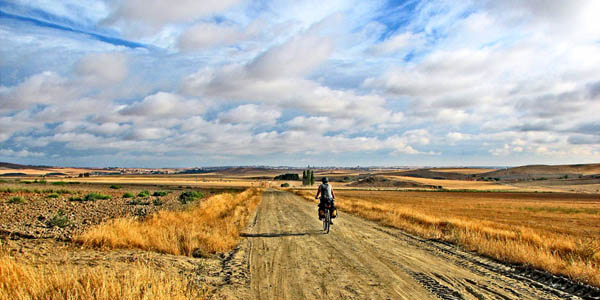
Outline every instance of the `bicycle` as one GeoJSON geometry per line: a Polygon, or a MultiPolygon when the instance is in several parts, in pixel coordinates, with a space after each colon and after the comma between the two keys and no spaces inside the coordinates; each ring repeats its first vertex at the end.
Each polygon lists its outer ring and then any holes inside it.
{"type": "Polygon", "coordinates": [[[327,203],[323,203],[322,207],[319,209],[322,209],[324,211],[323,222],[323,230],[325,234],[328,234],[330,230],[331,220],[331,213],[332,203],[330,202],[325,202],[327,203]]]}
{"type": "Polygon", "coordinates": [[[324,207],[325,215],[323,219],[323,229],[325,234],[328,234],[330,230],[331,218],[329,207],[326,207],[325,209],[324,207]]]}

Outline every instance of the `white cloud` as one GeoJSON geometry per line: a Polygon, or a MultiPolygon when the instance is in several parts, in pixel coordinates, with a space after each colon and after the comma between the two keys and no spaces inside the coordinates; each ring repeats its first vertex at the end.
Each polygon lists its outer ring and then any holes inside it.
{"type": "Polygon", "coordinates": [[[110,23],[126,22],[127,23],[136,23],[140,22],[152,26],[157,27],[170,23],[175,23],[188,22],[203,17],[209,16],[222,11],[238,3],[240,0],[206,0],[202,1],[186,0],[169,1],[155,0],[126,0],[114,3],[113,10],[106,21],[110,23]]]}
{"type": "Polygon", "coordinates": [[[171,116],[173,117],[189,115],[203,115],[205,108],[204,103],[196,100],[187,100],[176,94],[165,92],[158,92],[144,98],[142,101],[131,104],[124,107],[119,110],[120,114],[127,116],[155,117],[164,116],[171,116]]]}
{"type": "Polygon", "coordinates": [[[11,149],[0,149],[0,157],[8,157],[12,158],[19,157],[17,158],[32,157],[40,157],[44,156],[44,153],[38,152],[31,152],[27,149],[23,149],[19,151],[15,151],[11,149]]]}
{"type": "Polygon", "coordinates": [[[76,70],[78,77],[77,79],[82,81],[85,85],[100,86],[107,86],[118,83],[124,80],[128,74],[127,56],[121,53],[94,53],[86,56],[81,59],[76,66],[76,70]]]}
{"type": "Polygon", "coordinates": [[[267,107],[255,105],[256,104],[248,104],[246,105],[241,105],[231,110],[224,112],[219,115],[219,119],[223,122],[232,123],[252,123],[258,125],[272,125],[276,124],[277,120],[281,115],[281,112],[275,109],[267,107]]]}

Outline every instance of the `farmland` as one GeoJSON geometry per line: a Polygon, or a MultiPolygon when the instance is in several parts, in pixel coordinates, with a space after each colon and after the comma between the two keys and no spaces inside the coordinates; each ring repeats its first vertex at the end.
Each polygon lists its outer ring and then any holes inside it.
{"type": "Polygon", "coordinates": [[[240,231],[260,200],[260,190],[252,189],[246,191],[238,186],[216,187],[202,187],[183,185],[178,181],[165,184],[165,180],[156,180],[151,184],[134,184],[120,180],[98,183],[73,181],[63,178],[55,181],[37,180],[4,180],[0,185],[0,299],[141,299],[147,297],[155,299],[204,299],[221,277],[203,276],[201,281],[195,274],[199,266],[219,272],[222,262],[217,253],[228,253],[237,243],[240,231]]]}
{"type": "MultiPolygon", "coordinates": [[[[312,204],[284,191],[277,191],[283,183],[289,183],[289,190],[312,202],[317,186],[302,186],[301,181],[272,179],[279,175],[289,173],[302,174],[301,170],[234,168],[198,174],[55,176],[5,176],[0,179],[0,278],[0,299],[41,299],[62,298],[73,294],[82,295],[78,299],[141,299],[145,297],[177,299],[222,299],[259,298],[266,293],[273,299],[285,298],[285,291],[306,294],[305,287],[294,285],[297,277],[310,281],[319,276],[319,267],[310,263],[315,244],[323,251],[354,257],[353,248],[358,239],[371,246],[360,249],[376,256],[368,247],[378,247],[381,254],[374,263],[333,259],[340,269],[336,274],[340,278],[359,278],[360,265],[380,274],[379,280],[392,284],[401,276],[405,290],[428,299],[435,293],[418,273],[468,298],[469,290],[475,289],[477,295],[488,295],[491,291],[480,289],[483,284],[492,284],[469,268],[461,269],[464,261],[439,254],[437,240],[454,246],[443,251],[473,251],[456,255],[491,264],[485,257],[527,268],[541,270],[600,287],[600,243],[600,200],[594,188],[598,180],[589,175],[573,175],[570,179],[522,180],[513,182],[478,180],[494,170],[468,168],[389,170],[322,169],[315,172],[317,178],[329,176],[335,189],[340,210],[353,216],[342,214],[330,236],[321,235],[312,204]],[[405,258],[414,256],[416,260],[403,261],[411,270],[383,268],[405,258]],[[442,264],[434,272],[423,259],[442,264]],[[569,190],[572,186],[587,187],[585,193],[569,190]],[[441,274],[453,285],[434,279],[441,274]],[[288,266],[274,271],[265,266],[288,266]],[[455,290],[454,284],[467,284],[455,290]]],[[[350,281],[347,290],[329,290],[331,297],[349,297],[353,299],[394,295],[395,291],[350,281]]],[[[524,284],[521,291],[533,300],[545,294],[524,284]]],[[[513,299],[499,280],[492,291],[513,299]]],[[[490,269],[482,270],[488,276],[503,276],[490,269]]]]}
{"type": "MultiPolygon", "coordinates": [[[[600,286],[600,240],[600,200],[597,195],[588,194],[503,192],[415,192],[338,190],[336,194],[338,199],[337,205],[344,211],[429,238],[440,239],[458,244],[468,249],[505,261],[527,265],[570,277],[600,286]]],[[[298,191],[308,199],[312,199],[313,193],[298,191]]]]}

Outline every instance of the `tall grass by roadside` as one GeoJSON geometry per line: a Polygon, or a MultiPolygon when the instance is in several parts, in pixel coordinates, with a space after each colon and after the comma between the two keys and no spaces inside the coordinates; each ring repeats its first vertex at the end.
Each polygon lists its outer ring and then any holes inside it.
{"type": "Polygon", "coordinates": [[[135,265],[122,270],[104,267],[78,267],[70,265],[52,265],[30,266],[7,256],[0,256],[0,300],[49,300],[53,299],[86,300],[104,300],[121,299],[125,300],[160,299],[202,299],[201,291],[189,285],[189,280],[176,273],[172,274],[155,270],[142,265],[135,265]]]}
{"type": "MultiPolygon", "coordinates": [[[[475,215],[469,217],[465,215],[458,216],[447,209],[445,214],[435,214],[428,210],[427,206],[444,205],[438,199],[426,204],[424,199],[415,200],[415,203],[407,203],[378,200],[376,194],[372,194],[368,197],[337,197],[336,206],[341,210],[371,220],[376,221],[384,225],[394,227],[428,238],[434,238],[452,242],[473,251],[507,262],[527,265],[554,273],[568,276],[574,279],[600,287],[600,239],[583,239],[575,236],[558,233],[544,232],[539,228],[513,225],[495,221],[500,211],[496,211],[496,216],[486,220],[475,215]]],[[[310,201],[315,201],[312,192],[302,191],[294,191],[299,195],[310,201]]],[[[569,226],[566,224],[552,224],[556,226],[569,226]]],[[[527,224],[528,220],[522,220],[522,224],[527,224]]]]}
{"type": "Polygon", "coordinates": [[[123,218],[112,220],[92,228],[75,238],[76,241],[86,246],[114,248],[135,248],[177,255],[195,256],[228,251],[237,245],[240,230],[244,228],[250,215],[260,202],[262,190],[252,188],[238,194],[221,194],[213,196],[183,211],[161,211],[141,221],[131,218],[123,218]]]}

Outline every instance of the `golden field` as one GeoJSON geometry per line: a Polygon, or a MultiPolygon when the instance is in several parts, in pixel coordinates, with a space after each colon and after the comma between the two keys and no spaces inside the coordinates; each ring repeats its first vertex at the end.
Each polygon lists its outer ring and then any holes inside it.
{"type": "Polygon", "coordinates": [[[261,191],[257,189],[249,189],[237,195],[227,194],[219,194],[201,202],[198,206],[182,211],[160,211],[146,219],[141,221],[131,218],[118,218],[91,228],[74,240],[86,246],[113,248],[135,248],[162,253],[191,256],[196,251],[205,254],[230,251],[238,241],[240,232],[245,226],[249,216],[259,203],[261,199],[261,191]]]}
{"type": "Polygon", "coordinates": [[[103,300],[122,299],[126,300],[141,299],[203,299],[203,291],[190,285],[188,279],[175,272],[165,272],[142,265],[112,267],[80,267],[72,265],[51,265],[33,266],[28,263],[18,261],[11,257],[4,256],[0,258],[0,300],[21,300],[38,299],[42,300],[63,299],[73,300],[96,299],[103,300]]]}
{"type": "MultiPolygon", "coordinates": [[[[507,262],[527,265],[570,277],[600,287],[600,200],[598,195],[582,194],[493,192],[418,192],[338,190],[336,192],[336,204],[341,210],[425,237],[439,239],[452,242],[471,250],[507,262]]],[[[314,201],[314,191],[295,191],[308,200],[314,201]]]]}
{"type": "MultiPolygon", "coordinates": [[[[167,181],[170,185],[165,185],[155,178],[153,183],[129,185],[117,180],[99,183],[64,184],[54,185],[53,180],[32,182],[28,180],[16,181],[0,180],[0,207],[17,215],[0,219],[0,300],[25,299],[206,299],[216,287],[198,280],[198,268],[203,267],[219,270],[222,262],[210,254],[229,252],[240,240],[239,234],[261,200],[262,189],[250,188],[240,193],[237,185],[218,189],[192,189],[206,196],[185,204],[177,200],[180,194],[191,189],[187,185],[182,187],[167,181]],[[37,216],[49,209],[45,222],[50,221],[59,207],[68,222],[60,227],[45,224],[40,235],[31,231],[43,225],[37,216]],[[104,195],[109,199],[85,200],[89,193],[104,195]],[[14,197],[22,198],[23,202],[11,203],[14,197]],[[101,219],[106,220],[96,225],[89,224],[101,219]],[[159,191],[165,191],[159,197],[152,194],[159,191]],[[143,191],[149,191],[148,196],[141,196],[143,191]],[[119,183],[118,187],[106,183],[119,183]],[[124,198],[129,193],[134,197],[124,198]],[[90,219],[90,213],[97,215],[90,219]]],[[[65,183],[68,178],[60,178],[65,183]]]]}

